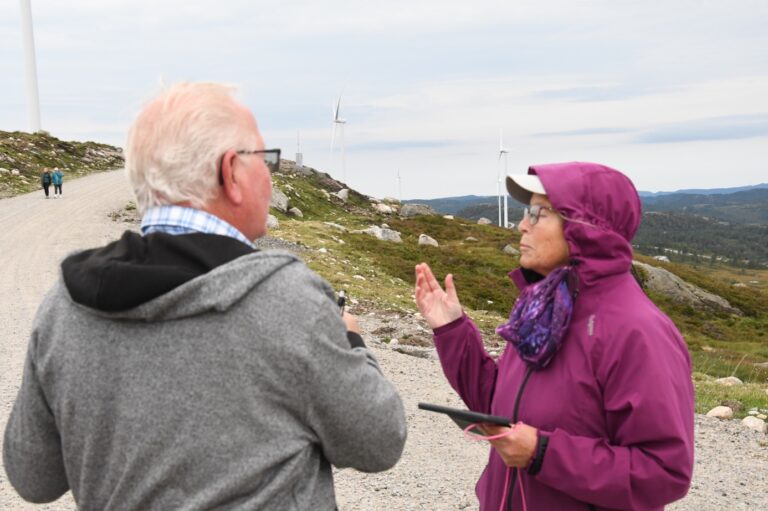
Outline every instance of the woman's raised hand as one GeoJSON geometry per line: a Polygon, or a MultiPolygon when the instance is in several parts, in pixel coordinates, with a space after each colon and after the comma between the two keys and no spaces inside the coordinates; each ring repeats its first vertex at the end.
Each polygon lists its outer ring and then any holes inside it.
{"type": "Polygon", "coordinates": [[[443,290],[426,263],[421,263],[415,266],[415,298],[418,309],[429,325],[433,329],[443,326],[461,317],[463,313],[462,307],[459,301],[453,281],[453,276],[449,273],[445,279],[445,290],[443,290]]]}

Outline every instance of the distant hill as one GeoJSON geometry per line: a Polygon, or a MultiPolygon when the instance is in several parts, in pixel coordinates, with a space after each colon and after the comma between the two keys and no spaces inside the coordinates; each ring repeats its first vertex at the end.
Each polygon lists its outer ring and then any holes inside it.
{"type": "MultiPolygon", "coordinates": [[[[763,224],[768,223],[768,212],[764,209],[768,204],[768,182],[756,185],[728,188],[704,189],[687,189],[670,192],[638,192],[643,204],[644,211],[685,211],[726,221],[763,224]],[[751,212],[741,216],[735,214],[735,209],[745,205],[751,212]]],[[[429,205],[439,213],[456,215],[475,220],[483,216],[490,218],[498,217],[497,196],[486,196],[468,195],[464,196],[429,199],[414,199],[404,200],[403,203],[416,203],[429,205]]],[[[518,210],[518,204],[513,201],[509,205],[510,213],[518,210]]]]}
{"type": "Polygon", "coordinates": [[[760,225],[768,225],[768,188],[754,188],[746,191],[724,194],[696,194],[678,193],[667,195],[641,198],[645,212],[678,212],[737,224],[760,225]]]}
{"type": "MultiPolygon", "coordinates": [[[[672,260],[692,262],[717,258],[738,266],[755,267],[768,267],[768,183],[754,186],[706,190],[685,190],[641,195],[644,215],[640,230],[634,241],[639,251],[654,255],[666,255],[672,260]]],[[[451,214],[472,220],[487,217],[496,223],[498,216],[497,198],[493,196],[464,196],[462,197],[404,201],[428,204],[441,214],[451,214]]],[[[521,217],[521,208],[513,200],[509,205],[509,219],[517,224],[521,217]]]]}
{"type": "Polygon", "coordinates": [[[655,197],[674,194],[712,195],[727,194],[757,189],[768,189],[768,182],[755,185],[738,187],[726,188],[702,189],[684,189],[671,192],[662,191],[658,192],[638,191],[641,198],[646,197],[655,197]]]}
{"type": "Polygon", "coordinates": [[[640,228],[632,242],[640,253],[652,255],[666,255],[670,260],[698,264],[712,262],[717,259],[735,266],[744,267],[763,268],[768,267],[768,224],[760,225],[745,225],[741,223],[731,223],[709,219],[696,215],[674,212],[650,212],[644,214],[640,228]]]}

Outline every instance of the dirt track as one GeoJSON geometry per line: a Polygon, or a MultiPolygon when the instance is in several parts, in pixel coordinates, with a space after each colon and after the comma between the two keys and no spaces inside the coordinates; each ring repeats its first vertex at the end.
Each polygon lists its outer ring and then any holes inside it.
{"type": "MultiPolygon", "coordinates": [[[[44,199],[42,191],[11,199],[0,200],[0,356],[0,432],[4,431],[8,416],[19,385],[31,322],[42,297],[58,276],[58,264],[64,256],[74,250],[101,245],[118,237],[127,225],[109,220],[108,213],[124,206],[132,197],[122,172],[115,171],[64,183],[65,197],[60,199],[44,199]]],[[[436,360],[409,356],[393,351],[377,339],[373,332],[382,325],[400,325],[414,318],[396,319],[376,313],[359,317],[366,341],[379,358],[384,371],[395,383],[403,397],[408,418],[409,435],[404,456],[395,468],[382,474],[364,474],[351,470],[341,470],[336,475],[337,496],[340,510],[445,510],[478,508],[473,489],[487,456],[485,446],[468,443],[447,419],[418,411],[415,403],[422,401],[460,406],[459,401],[446,383],[436,360]]],[[[693,487],[688,497],[667,509],[698,511],[726,509],[757,509],[768,504],[768,448],[759,446],[757,436],[745,431],[738,423],[697,417],[697,461],[693,487]]],[[[0,465],[0,510],[50,509],[55,510],[74,509],[74,502],[69,494],[48,506],[34,506],[23,502],[11,488],[0,465]]]]}

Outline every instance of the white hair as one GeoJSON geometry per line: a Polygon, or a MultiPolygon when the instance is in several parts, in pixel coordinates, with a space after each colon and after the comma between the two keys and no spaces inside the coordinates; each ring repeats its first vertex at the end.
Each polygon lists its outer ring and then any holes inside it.
{"type": "Polygon", "coordinates": [[[183,82],[172,86],[147,104],[138,115],[129,131],[125,153],[126,172],[137,199],[137,205],[140,213],[153,206],[183,202],[189,202],[192,207],[201,208],[218,194],[218,171],[221,158],[226,151],[252,145],[255,141],[253,130],[246,129],[243,111],[234,99],[234,87],[212,83],[191,83],[183,82]]]}

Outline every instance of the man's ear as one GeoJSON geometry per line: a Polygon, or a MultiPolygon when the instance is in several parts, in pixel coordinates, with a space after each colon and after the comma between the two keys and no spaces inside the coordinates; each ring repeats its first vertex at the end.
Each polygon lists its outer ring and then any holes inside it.
{"type": "Polygon", "coordinates": [[[243,200],[242,188],[242,183],[238,181],[235,170],[239,160],[236,152],[229,150],[222,156],[220,168],[221,176],[220,182],[221,184],[221,193],[228,201],[236,205],[240,205],[243,200]]]}

